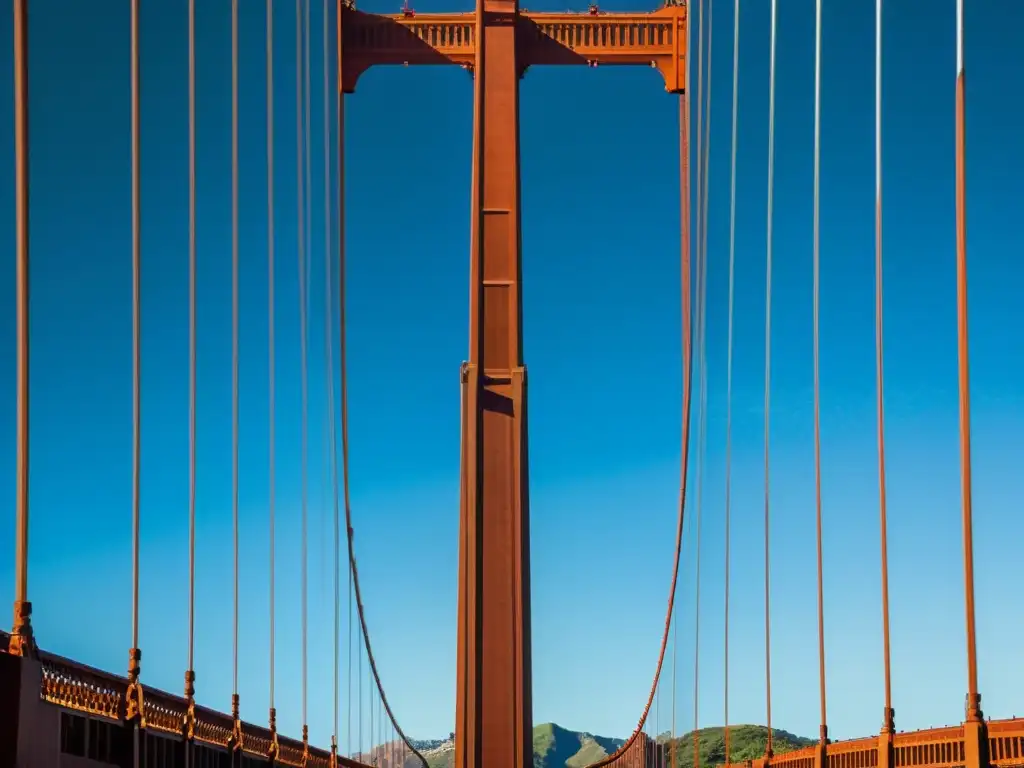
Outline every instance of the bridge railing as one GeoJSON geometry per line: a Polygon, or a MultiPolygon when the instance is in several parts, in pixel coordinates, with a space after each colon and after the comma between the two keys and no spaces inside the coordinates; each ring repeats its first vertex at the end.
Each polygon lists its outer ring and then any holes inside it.
{"type": "MultiPolygon", "coordinates": [[[[125,727],[127,679],[45,651],[40,650],[38,655],[41,671],[39,696],[41,701],[67,711],[125,727]]],[[[184,698],[152,687],[146,687],[144,693],[144,712],[147,731],[174,738],[181,737],[187,704],[184,698]]],[[[194,738],[197,745],[228,751],[234,723],[230,715],[197,705],[195,709],[195,725],[194,738]]],[[[305,761],[302,741],[279,735],[278,742],[280,751],[275,763],[296,768],[303,766],[327,768],[331,765],[330,751],[310,746],[305,761]]],[[[242,751],[247,756],[261,760],[266,758],[271,748],[272,735],[269,729],[247,722],[242,722],[242,751]]],[[[338,765],[357,768],[363,764],[339,756],[338,765]]],[[[6,647],[8,635],[0,630],[0,647],[6,647]]]]}
{"type": "MultiPolygon", "coordinates": [[[[893,734],[893,768],[963,768],[966,762],[963,725],[958,725],[893,734]]],[[[1024,768],[1024,717],[1002,720],[991,720],[987,722],[989,753],[988,765],[992,768],[1024,768]]],[[[827,768],[876,768],[879,764],[880,737],[872,736],[827,744],[827,768]]],[[[816,744],[776,755],[770,759],[771,768],[814,768],[816,744]]],[[[720,765],[715,768],[763,768],[766,761],[759,759],[750,761],[720,765]]]]}

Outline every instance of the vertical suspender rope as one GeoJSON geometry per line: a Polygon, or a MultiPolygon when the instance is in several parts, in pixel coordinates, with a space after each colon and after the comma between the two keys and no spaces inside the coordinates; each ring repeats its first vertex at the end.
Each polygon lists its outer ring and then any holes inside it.
{"type": "Polygon", "coordinates": [[[724,761],[727,766],[730,762],[729,699],[729,598],[730,576],[731,472],[732,446],[732,388],[733,366],[735,248],[736,230],[736,180],[738,129],[739,42],[740,32],[740,0],[735,0],[734,8],[733,63],[730,177],[730,206],[727,351],[725,479],[724,534],[725,541],[724,574],[724,761]]]}
{"type": "Polygon", "coordinates": [[[891,672],[889,626],[886,475],[885,470],[883,346],[882,193],[881,130],[882,0],[876,0],[875,82],[875,298],[876,366],[876,384],[877,396],[876,405],[879,483],[881,584],[883,644],[884,704],[882,733],[892,732],[894,728],[894,715],[891,696],[891,672]]]}
{"type": "Polygon", "coordinates": [[[13,7],[15,176],[16,257],[16,377],[16,525],[15,542],[16,550],[14,624],[9,646],[12,653],[23,656],[32,652],[31,605],[28,599],[29,483],[29,184],[28,4],[27,0],[15,0],[13,7]]]}
{"type": "Polygon", "coordinates": [[[329,462],[329,473],[333,503],[333,689],[332,768],[336,763],[339,734],[339,689],[340,681],[339,658],[340,608],[340,514],[337,462],[337,437],[335,425],[333,344],[332,316],[333,312],[331,254],[332,250],[331,195],[329,67],[329,0],[323,0],[323,39],[322,43],[323,63],[324,229],[324,262],[325,296],[324,300],[325,373],[328,418],[329,462]]]}
{"type": "MultiPolygon", "coordinates": [[[[690,189],[690,133],[691,27],[689,9],[687,5],[685,29],[686,40],[684,68],[684,92],[679,99],[679,112],[680,214],[680,256],[682,351],[682,422],[680,476],[680,510],[684,509],[686,480],[688,464],[690,385],[692,350],[691,341],[691,303],[690,254],[691,238],[690,215],[691,208],[690,189]]],[[[672,682],[672,734],[676,736],[677,724],[676,713],[678,637],[678,620],[676,606],[674,600],[672,605],[673,647],[672,682]]],[[[677,768],[679,763],[679,743],[673,739],[671,766],[677,768]]],[[[676,578],[678,578],[678,557],[676,563],[676,578]]]]}
{"type": "Polygon", "coordinates": [[[305,217],[303,146],[303,37],[302,0],[296,0],[296,101],[297,239],[300,333],[301,423],[301,568],[300,582],[301,594],[301,701],[304,745],[306,745],[308,732],[307,705],[307,554],[308,476],[308,405],[307,346],[305,236],[305,217]]]}
{"type": "Polygon", "coordinates": [[[764,439],[764,545],[765,563],[764,582],[765,604],[765,663],[766,685],[766,712],[767,728],[766,757],[772,757],[771,691],[770,614],[770,552],[769,541],[770,493],[770,381],[771,359],[772,235],[773,213],[775,84],[777,9],[777,0],[771,0],[769,115],[768,180],[767,205],[765,342],[764,439]]]}
{"type": "Polygon", "coordinates": [[[820,180],[821,62],[822,0],[816,0],[815,21],[815,76],[813,218],[813,328],[814,454],[816,520],[817,582],[818,646],[819,657],[820,745],[826,745],[827,739],[823,594],[822,507],[821,477],[820,398],[819,352],[820,326],[820,180]]]}
{"type": "MultiPolygon", "coordinates": [[[[696,166],[696,232],[695,236],[697,261],[696,268],[697,296],[695,300],[697,307],[697,335],[699,340],[699,288],[701,280],[701,252],[703,216],[703,161],[703,109],[704,55],[703,49],[704,37],[704,0],[697,0],[697,91],[696,166]]],[[[694,768],[696,768],[696,741],[694,741],[694,768]]],[[[697,735],[694,731],[690,736],[695,740],[697,735]]],[[[689,373],[692,388],[692,369],[689,373]]],[[[694,690],[696,690],[696,681],[694,681],[694,690]]]]}
{"type": "MultiPolygon", "coordinates": [[[[347,385],[346,290],[345,225],[345,200],[344,95],[339,81],[336,85],[337,90],[338,128],[338,184],[339,250],[338,279],[339,307],[339,388],[341,403],[340,425],[341,429],[343,497],[345,516],[347,549],[349,553],[353,551],[350,498],[347,429],[348,424],[347,407],[347,385]]],[[[353,574],[350,561],[347,568],[348,611],[347,664],[347,714],[346,754],[352,755],[353,737],[352,692],[353,596],[353,574]]],[[[338,59],[338,72],[341,72],[342,52],[341,24],[344,7],[340,4],[337,9],[338,59]]]]}
{"type": "MultiPolygon", "coordinates": [[[[196,128],[195,35],[195,0],[188,0],[188,47],[189,157],[188,162],[189,184],[189,431],[189,594],[188,621],[188,664],[185,676],[184,690],[187,707],[183,724],[186,741],[192,741],[194,726],[194,692],[195,556],[196,445],[196,213],[196,128]]],[[[191,765],[191,748],[185,745],[186,765],[191,765]]]]}
{"type": "MultiPolygon", "coordinates": [[[[141,191],[140,154],[140,86],[139,29],[139,0],[132,0],[130,4],[131,178],[132,278],[132,552],[132,646],[129,652],[128,685],[126,692],[126,720],[133,722],[133,765],[138,768],[141,759],[139,727],[144,723],[144,705],[141,686],[139,682],[141,655],[139,644],[140,499],[141,457],[141,191]]],[[[27,260],[27,238],[24,253],[18,256],[27,260]]]]}
{"type": "Polygon", "coordinates": [[[963,0],[957,0],[956,12],[957,62],[956,101],[956,197],[957,309],[959,412],[963,554],[964,560],[966,646],[968,681],[966,716],[969,721],[982,720],[978,687],[975,631],[971,454],[967,282],[966,241],[966,153],[964,43],[963,0]]]}
{"type": "Polygon", "coordinates": [[[232,125],[231,129],[232,185],[232,408],[232,507],[233,529],[233,629],[232,652],[232,699],[233,745],[236,750],[241,746],[241,728],[239,706],[238,679],[239,601],[239,299],[239,185],[238,140],[239,112],[238,75],[238,0],[231,0],[231,51],[232,125]]]}
{"type": "Polygon", "coordinates": [[[363,651],[362,642],[357,646],[358,678],[358,684],[357,689],[358,697],[358,753],[362,762],[363,746],[363,667],[362,661],[363,655],[363,651]]]}
{"type": "Polygon", "coordinates": [[[698,309],[697,328],[698,360],[699,365],[697,487],[695,525],[696,531],[694,629],[693,730],[694,768],[700,767],[699,735],[699,660],[700,638],[700,574],[701,532],[707,427],[706,408],[707,395],[706,354],[707,276],[708,168],[710,137],[711,74],[713,29],[713,5],[709,0],[707,9],[708,21],[707,27],[706,80],[703,105],[697,105],[704,114],[698,116],[699,123],[703,122],[703,139],[699,153],[698,162],[700,168],[698,198],[698,226],[697,305],[698,309]]]}
{"type": "Polygon", "coordinates": [[[266,130],[267,170],[268,281],[268,400],[269,460],[268,467],[269,489],[269,724],[271,734],[270,757],[275,758],[278,752],[276,724],[275,689],[275,503],[276,490],[275,455],[275,309],[274,286],[275,282],[274,187],[274,137],[273,26],[273,0],[266,0],[266,130]]]}

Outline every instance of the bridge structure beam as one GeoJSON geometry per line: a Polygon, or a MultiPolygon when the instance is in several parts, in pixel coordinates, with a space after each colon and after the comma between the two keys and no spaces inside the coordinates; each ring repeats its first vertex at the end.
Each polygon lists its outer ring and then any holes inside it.
{"type": "Polygon", "coordinates": [[[475,21],[474,113],[471,233],[469,359],[463,367],[463,450],[460,519],[456,741],[455,768],[525,768],[532,764],[532,716],[526,389],[522,331],[519,111],[520,51],[517,0],[479,0],[475,21]]]}
{"type": "Polygon", "coordinates": [[[365,14],[343,0],[339,8],[339,89],[351,94],[361,74],[374,65],[457,64],[474,77],[474,114],[471,230],[469,358],[462,368],[462,434],[455,767],[464,768],[527,768],[532,765],[532,728],[527,403],[522,330],[519,111],[519,81],[531,65],[641,65],[658,69],[669,92],[680,93],[685,89],[686,6],[671,4],[650,13],[602,13],[595,4],[585,13],[530,13],[520,10],[517,0],[477,0],[475,13],[417,14],[407,4],[400,15],[365,14]]]}

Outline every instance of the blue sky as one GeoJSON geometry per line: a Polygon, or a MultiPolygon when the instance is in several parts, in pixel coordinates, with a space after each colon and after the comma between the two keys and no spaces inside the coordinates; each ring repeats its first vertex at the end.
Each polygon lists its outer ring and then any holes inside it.
{"type": "MultiPolygon", "coordinates": [[[[679,350],[677,102],[648,69],[531,69],[521,84],[526,359],[530,372],[535,720],[624,736],[636,722],[655,666],[677,506],[681,360],[679,350]]],[[[368,616],[386,688],[402,723],[414,737],[447,734],[454,716],[459,366],[465,352],[472,81],[460,68],[374,69],[347,100],[346,165],[353,510],[368,616]]],[[[81,661],[123,673],[130,643],[131,393],[127,7],[40,0],[32,4],[33,444],[30,596],[43,646],[81,661]]],[[[958,722],[965,684],[954,327],[954,0],[885,9],[885,276],[893,695],[898,729],[958,722]]],[[[821,346],[828,717],[835,737],[876,731],[882,711],[873,316],[873,5],[825,1],[821,253],[821,346]]],[[[1024,349],[1020,220],[1024,153],[1018,99],[1024,59],[1013,50],[1024,9],[1014,4],[967,4],[969,250],[980,691],[992,716],[1019,714],[1024,349]]],[[[179,691],[187,659],[187,69],[185,0],[143,3],[144,406],[141,645],[145,683],[179,691]]],[[[811,409],[813,2],[783,3],[778,17],[772,396],[773,724],[812,736],[818,732],[811,409]]],[[[226,710],[231,692],[229,3],[201,3],[198,20],[198,430],[196,696],[226,710]]],[[[734,404],[733,585],[729,696],[732,722],[764,722],[762,601],[763,322],[767,166],[768,3],[744,3],[741,36],[734,404]]],[[[243,3],[241,60],[242,399],[242,714],[264,721],[267,704],[267,385],[263,4],[243,3]]],[[[294,5],[278,4],[275,60],[278,386],[278,706],[282,731],[300,729],[298,281],[296,260],[294,5]]],[[[722,722],[722,540],[732,3],[716,3],[709,208],[708,439],[702,527],[700,724],[722,722]]],[[[323,284],[315,283],[310,358],[310,738],[327,744],[331,720],[330,514],[324,481],[323,284]]],[[[693,723],[694,537],[687,527],[677,669],[677,727],[693,723]]],[[[318,34],[314,32],[312,128],[314,277],[323,274],[322,85],[318,34]]],[[[0,314],[0,357],[14,361],[13,183],[0,184],[0,258],[8,297],[0,314]]],[[[12,179],[11,54],[0,55],[0,178],[12,179]]],[[[0,411],[0,497],[13,501],[14,407],[0,411]]],[[[0,398],[14,403],[13,361],[0,368],[0,398]]],[[[661,696],[660,731],[670,727],[671,686],[661,696]]],[[[470,10],[469,2],[417,5],[417,11],[470,10]]],[[[0,526],[0,552],[13,552],[13,525],[0,526]]],[[[12,568],[0,568],[0,594],[11,595],[12,568]]],[[[12,37],[10,14],[0,15],[0,40],[12,37]]]]}

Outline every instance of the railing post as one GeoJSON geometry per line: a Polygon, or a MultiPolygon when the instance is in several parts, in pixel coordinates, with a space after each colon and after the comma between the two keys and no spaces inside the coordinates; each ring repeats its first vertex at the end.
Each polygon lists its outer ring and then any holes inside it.
{"type": "Polygon", "coordinates": [[[965,721],[963,725],[964,733],[964,768],[989,768],[989,742],[987,728],[980,706],[981,694],[967,695],[965,721]]]}
{"type": "Polygon", "coordinates": [[[828,745],[827,726],[823,723],[820,727],[819,740],[815,753],[815,759],[814,768],[827,768],[828,764],[827,745],[828,745]]]}
{"type": "Polygon", "coordinates": [[[886,707],[884,711],[882,728],[879,735],[878,748],[878,764],[877,768],[892,768],[894,765],[894,735],[895,731],[894,720],[894,709],[886,707]]]}

